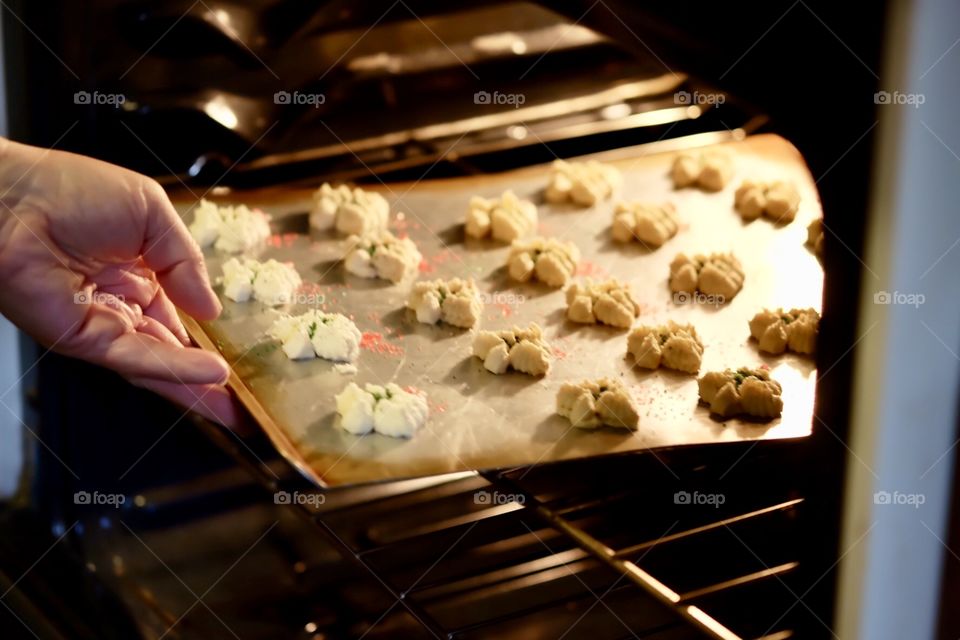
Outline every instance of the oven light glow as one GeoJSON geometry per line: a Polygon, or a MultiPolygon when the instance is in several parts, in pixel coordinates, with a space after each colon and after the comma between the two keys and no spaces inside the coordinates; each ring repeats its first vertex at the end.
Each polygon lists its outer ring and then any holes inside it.
{"type": "Polygon", "coordinates": [[[306,624],[304,628],[307,633],[313,633],[317,630],[317,626],[315,622],[310,622],[306,624]]]}
{"type": "Polygon", "coordinates": [[[220,95],[207,102],[203,109],[207,115],[224,126],[230,129],[234,129],[238,124],[238,119],[236,114],[220,95]]]}
{"type": "Polygon", "coordinates": [[[528,135],[528,130],[525,126],[519,125],[511,125],[506,129],[507,136],[516,140],[521,140],[525,139],[528,135]]]}
{"type": "Polygon", "coordinates": [[[632,109],[629,104],[621,102],[621,103],[612,104],[605,107],[600,111],[600,115],[603,119],[610,120],[618,120],[631,115],[632,109]]]}

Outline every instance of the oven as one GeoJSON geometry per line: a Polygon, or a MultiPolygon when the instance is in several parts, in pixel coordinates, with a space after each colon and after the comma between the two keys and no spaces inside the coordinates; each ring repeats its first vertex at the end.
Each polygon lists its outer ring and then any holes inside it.
{"type": "MultiPolygon", "coordinates": [[[[865,471],[858,466],[856,347],[864,338],[860,298],[877,286],[862,267],[874,230],[869,223],[876,190],[880,69],[889,68],[894,24],[909,11],[878,5],[855,13],[821,2],[768,3],[755,7],[656,2],[492,2],[462,7],[428,0],[379,3],[272,1],[98,2],[10,2],[3,15],[9,93],[11,133],[20,140],[93,155],[154,176],[173,193],[238,194],[250,189],[300,187],[324,180],[374,184],[484,174],[636,145],[653,154],[776,132],[797,145],[818,183],[826,224],[824,316],[817,356],[819,374],[813,431],[803,438],[660,448],[599,458],[319,489],[302,476],[255,426],[234,433],[170,405],[103,370],[24,344],[24,432],[28,455],[20,491],[2,512],[5,534],[0,542],[0,626],[10,638],[646,638],[650,640],[832,637],[843,625],[841,559],[851,552],[849,495],[865,471]],[[675,496],[696,492],[725,499],[690,507],[675,496]],[[90,495],[120,497],[92,507],[90,495]]],[[[956,548],[956,526],[942,544],[956,548]]]]}

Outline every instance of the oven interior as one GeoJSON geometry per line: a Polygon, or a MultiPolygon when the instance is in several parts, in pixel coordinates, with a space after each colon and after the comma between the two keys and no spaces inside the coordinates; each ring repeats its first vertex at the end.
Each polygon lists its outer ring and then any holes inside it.
{"type": "MultiPolygon", "coordinates": [[[[420,638],[783,638],[829,636],[850,365],[840,359],[819,394],[817,414],[833,428],[800,440],[686,447],[592,460],[419,479],[317,492],[274,452],[262,434],[228,432],[131,387],[107,372],[49,353],[24,378],[32,459],[17,508],[3,512],[12,536],[0,543],[0,588],[8,592],[0,617],[13,634],[28,626],[55,637],[86,638],[420,638]],[[74,493],[96,490],[130,497],[118,509],[77,506],[74,493]],[[684,505],[676,493],[723,494],[723,504],[684,505]],[[277,504],[277,491],[299,497],[300,504],[277,504]]],[[[738,17],[658,3],[483,3],[471,8],[401,0],[388,8],[343,2],[277,2],[93,2],[89,8],[53,1],[57,19],[24,1],[10,4],[22,21],[5,19],[6,48],[23,57],[23,71],[7,80],[29,98],[11,111],[12,129],[31,142],[82,151],[153,175],[168,187],[197,193],[334,180],[374,182],[480,174],[628,145],[646,144],[651,151],[730,140],[766,130],[781,133],[800,147],[821,183],[824,211],[845,210],[833,227],[842,243],[857,248],[864,223],[869,143],[836,164],[867,109],[839,99],[873,84],[835,41],[799,57],[793,53],[817,22],[801,10],[763,36],[785,5],[738,17]],[[76,103],[71,94],[122,93],[122,106],[76,103]],[[324,95],[318,106],[277,103],[277,92],[324,95]],[[481,92],[523,95],[523,104],[485,104],[481,92]],[[57,43],[58,57],[47,54],[41,42],[57,43]]],[[[827,243],[825,308],[852,319],[858,279],[851,257],[827,243]]],[[[852,320],[827,326],[819,362],[832,361],[852,340],[852,320]]],[[[880,10],[846,35],[877,56],[880,10]]],[[[44,353],[26,342],[26,362],[44,353]]]]}

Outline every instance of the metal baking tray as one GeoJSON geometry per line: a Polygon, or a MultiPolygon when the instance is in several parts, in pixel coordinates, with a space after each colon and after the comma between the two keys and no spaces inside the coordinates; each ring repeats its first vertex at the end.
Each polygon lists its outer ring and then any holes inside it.
{"type": "MultiPolygon", "coordinates": [[[[592,157],[614,163],[625,174],[621,198],[674,203],[682,222],[678,235],[656,251],[610,241],[613,200],[588,209],[544,204],[542,194],[550,167],[536,166],[501,174],[376,186],[392,206],[391,229],[414,239],[423,255],[419,278],[473,277],[489,297],[479,327],[496,329],[538,321],[558,356],[549,375],[540,380],[516,372],[496,377],[470,356],[471,332],[444,325],[420,325],[404,306],[409,281],[399,285],[347,275],[339,262],[347,246],[343,238],[309,231],[310,191],[273,188],[213,198],[258,207],[271,214],[274,234],[257,257],[293,262],[324,309],[349,315],[365,335],[357,374],[342,373],[326,360],[291,362],[263,335],[278,313],[255,302],[237,304],[225,299],[223,316],[206,324],[187,319],[188,330],[201,347],[219,350],[233,367],[230,385],[282,454],[318,486],[327,487],[470,470],[488,470],[669,446],[805,436],[811,432],[816,374],[813,359],[790,354],[774,357],[760,354],[749,338],[748,320],[763,307],[821,307],[823,268],[805,244],[807,223],[822,214],[815,185],[797,149],[778,136],[760,135],[720,145],[732,154],[737,170],[731,183],[720,193],[673,189],[668,173],[673,154],[626,148],[592,157]],[[626,331],[567,322],[563,291],[535,283],[521,285],[509,280],[503,267],[508,246],[491,241],[465,240],[462,224],[471,195],[497,196],[507,188],[539,204],[541,234],[574,240],[584,254],[577,275],[601,278],[608,275],[629,282],[643,309],[637,323],[660,323],[668,319],[694,323],[706,346],[701,371],[767,363],[783,388],[783,416],[764,425],[735,419],[719,422],[698,401],[696,377],[663,370],[637,369],[626,355],[626,331]],[[412,440],[377,435],[353,436],[337,428],[334,396],[350,382],[397,383],[427,392],[431,413],[427,426],[412,440]],[[602,376],[618,376],[631,389],[641,413],[638,431],[616,429],[578,430],[554,413],[556,391],[562,382],[602,376]],[[675,304],[667,285],[669,263],[677,252],[705,252],[734,250],[747,274],[742,291],[725,306],[675,304]],[[744,178],[793,180],[802,196],[798,218],[790,225],[776,226],[764,219],[745,224],[733,208],[733,191],[744,178]]],[[[219,277],[224,256],[208,250],[206,258],[212,281],[219,277]]],[[[176,201],[189,222],[193,201],[176,201]]],[[[298,314],[307,308],[301,304],[285,310],[298,314]]]]}

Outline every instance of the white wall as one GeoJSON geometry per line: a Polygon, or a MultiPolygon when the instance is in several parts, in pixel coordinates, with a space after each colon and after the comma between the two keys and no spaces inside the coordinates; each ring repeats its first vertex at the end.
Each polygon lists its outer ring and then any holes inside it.
{"type": "MultiPolygon", "coordinates": [[[[17,415],[14,415],[0,404],[0,498],[8,496],[15,490],[22,463],[23,448],[21,420],[22,414],[22,394],[18,383],[21,367],[18,346],[18,337],[16,328],[0,316],[0,399],[17,415]]],[[[2,23],[0,23],[0,135],[7,136],[7,108],[6,101],[5,68],[2,53],[2,23]]]]}
{"type": "Polygon", "coordinates": [[[941,574],[946,548],[953,456],[956,452],[956,414],[960,384],[960,265],[960,125],[955,114],[960,94],[960,5],[953,0],[904,1],[891,3],[881,88],[916,104],[890,104],[877,107],[879,122],[866,250],[859,327],[862,339],[857,348],[848,484],[846,494],[837,625],[838,637],[877,640],[926,639],[935,637],[941,574]],[[878,304],[874,297],[879,290],[913,297],[914,304],[878,304]]]}

